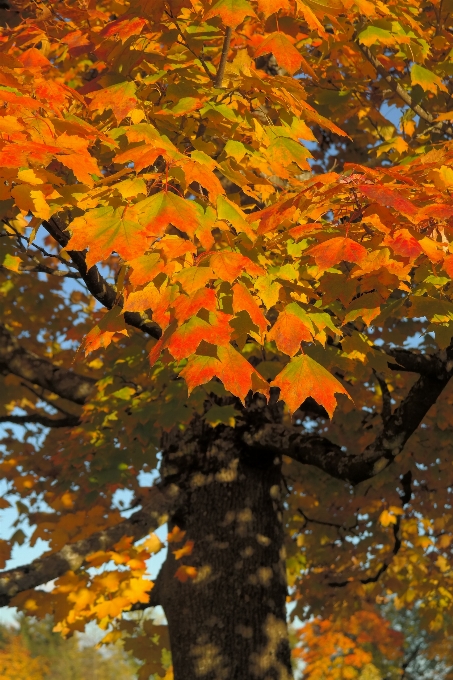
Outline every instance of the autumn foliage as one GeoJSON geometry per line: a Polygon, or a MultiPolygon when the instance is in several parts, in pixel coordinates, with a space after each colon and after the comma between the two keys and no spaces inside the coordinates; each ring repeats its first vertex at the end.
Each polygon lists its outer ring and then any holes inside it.
{"type": "MultiPolygon", "coordinates": [[[[49,555],[29,570],[7,571],[0,579],[0,601],[39,616],[53,614],[57,630],[68,636],[94,619],[106,632],[105,643],[121,640],[144,664],[139,678],[168,671],[172,626],[183,626],[183,617],[169,616],[170,642],[165,628],[132,613],[156,604],[203,615],[186,593],[207,593],[216,580],[237,593],[238,607],[251,600],[270,610],[255,617],[256,628],[237,623],[242,649],[251,648],[249,661],[233,661],[258,677],[287,678],[291,673],[285,623],[284,549],[294,615],[323,617],[304,629],[312,645],[339,646],[357,672],[371,662],[366,651],[347,651],[350,628],[379,639],[391,656],[393,633],[368,615],[384,597],[400,608],[418,606],[425,630],[449,632],[453,585],[451,489],[453,318],[453,4],[448,0],[72,0],[18,1],[0,11],[0,324],[1,422],[6,424],[0,471],[8,487],[0,509],[17,502],[18,530],[0,543],[0,559],[4,567],[15,544],[24,542],[26,521],[32,526],[30,542],[47,541],[49,555]],[[152,531],[170,521],[164,587],[149,578],[149,560],[165,546],[152,531]],[[224,510],[222,498],[227,488],[240,489],[224,510]],[[56,578],[51,594],[35,588],[56,578]],[[226,550],[217,564],[210,550],[226,550]]],[[[225,635],[208,649],[198,621],[187,625],[194,639],[189,656],[199,659],[189,671],[182,658],[175,662],[175,677],[235,677],[225,635]]],[[[319,667],[313,662],[309,677],[354,677],[326,658],[319,667]]],[[[173,639],[189,639],[179,628],[173,639]]]]}

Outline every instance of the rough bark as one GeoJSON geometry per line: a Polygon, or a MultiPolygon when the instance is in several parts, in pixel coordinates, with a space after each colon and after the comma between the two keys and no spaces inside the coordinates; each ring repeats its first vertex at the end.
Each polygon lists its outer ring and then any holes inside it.
{"type": "MultiPolygon", "coordinates": [[[[168,621],[175,680],[286,680],[292,677],[286,618],[286,582],[281,504],[281,459],[276,456],[246,457],[232,447],[213,447],[204,454],[191,459],[190,491],[184,504],[173,518],[173,523],[186,532],[183,542],[169,546],[175,550],[193,540],[193,553],[178,560],[170,549],[157,584],[157,596],[164,609],[168,621]],[[183,582],[174,575],[181,565],[196,567],[197,575],[183,582]]],[[[188,458],[180,451],[167,457],[167,464],[174,474],[175,459],[188,458]]]]}

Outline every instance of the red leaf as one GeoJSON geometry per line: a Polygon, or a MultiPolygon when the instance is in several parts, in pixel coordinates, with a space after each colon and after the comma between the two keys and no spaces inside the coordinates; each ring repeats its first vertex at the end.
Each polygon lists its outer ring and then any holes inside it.
{"type": "Polygon", "coordinates": [[[406,229],[401,229],[394,232],[393,236],[386,236],[382,244],[384,246],[389,246],[395,254],[405,258],[409,258],[409,260],[415,260],[423,251],[423,250],[418,240],[406,229]]]}
{"type": "Polygon", "coordinates": [[[391,207],[400,212],[407,215],[412,216],[417,213],[417,208],[406,198],[397,191],[397,190],[386,185],[360,185],[358,188],[365,196],[385,207],[391,207]]]}

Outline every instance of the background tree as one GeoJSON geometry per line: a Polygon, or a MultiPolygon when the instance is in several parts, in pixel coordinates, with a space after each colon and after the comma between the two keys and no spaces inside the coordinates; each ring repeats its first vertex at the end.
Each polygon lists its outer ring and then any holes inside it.
{"type": "Polygon", "coordinates": [[[119,677],[125,680],[131,680],[136,677],[136,665],[117,647],[111,647],[105,655],[86,639],[82,641],[76,637],[65,640],[60,634],[52,632],[54,623],[49,616],[40,621],[30,617],[21,616],[18,620],[18,629],[2,628],[2,639],[0,655],[3,664],[1,677],[10,680],[84,680],[88,678],[95,680],[113,680],[119,677]]]}
{"type": "Polygon", "coordinates": [[[0,45],[0,207],[3,220],[0,349],[2,423],[24,427],[23,437],[8,429],[0,468],[9,488],[2,504],[18,501],[16,533],[0,544],[3,561],[31,524],[31,541],[48,540],[49,553],[30,564],[1,573],[0,601],[39,616],[54,615],[57,630],[68,635],[95,619],[106,632],[105,643],[120,639],[144,663],[140,677],[170,673],[165,651],[170,644],[175,679],[290,678],[292,673],[286,621],[287,596],[296,604],[291,614],[344,620],[392,595],[397,607],[417,607],[424,630],[450,635],[452,590],[451,437],[453,218],[452,80],[453,12],[449,1],[352,0],[130,0],[48,2],[3,6],[0,45]],[[154,585],[147,576],[147,560],[163,546],[151,531],[169,522],[168,555],[154,585]],[[170,643],[165,628],[121,613],[159,605],[165,609],[170,643]],[[55,579],[51,594],[37,587],[55,579]]]}

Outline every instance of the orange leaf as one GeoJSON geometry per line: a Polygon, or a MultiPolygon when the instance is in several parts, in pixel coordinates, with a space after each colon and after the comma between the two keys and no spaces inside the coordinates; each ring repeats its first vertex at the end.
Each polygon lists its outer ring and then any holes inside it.
{"type": "Polygon", "coordinates": [[[255,58],[264,54],[272,53],[277,61],[278,65],[283,67],[292,75],[299,69],[302,63],[302,58],[299,52],[284,33],[278,32],[274,32],[265,38],[260,44],[258,48],[255,52],[255,58]]]}
{"type": "Polygon", "coordinates": [[[445,256],[443,264],[443,268],[450,277],[451,278],[453,278],[453,254],[450,254],[445,256]]]}
{"type": "Polygon", "coordinates": [[[86,355],[95,350],[101,347],[108,347],[113,339],[114,335],[118,333],[127,336],[128,333],[122,312],[120,308],[116,306],[105,314],[101,320],[85,337],[81,346],[84,350],[86,355]]]}
{"type": "Polygon", "coordinates": [[[197,316],[193,316],[189,321],[178,328],[172,335],[168,343],[168,348],[174,358],[178,360],[185,358],[194,353],[202,340],[212,344],[228,344],[231,336],[232,329],[228,322],[233,317],[222,312],[212,313],[212,311],[209,315],[210,324],[197,316]]]}
{"type": "Polygon", "coordinates": [[[198,573],[196,568],[192,566],[181,565],[175,573],[175,576],[180,582],[185,583],[188,579],[192,580],[196,578],[198,573]]]}
{"type": "Polygon", "coordinates": [[[173,275],[173,280],[180,283],[184,291],[190,295],[207,284],[211,280],[215,278],[215,275],[213,271],[210,267],[198,266],[200,267],[195,266],[186,268],[173,275]]]}
{"type": "Polygon", "coordinates": [[[183,165],[183,169],[186,179],[187,187],[193,182],[197,182],[208,191],[210,201],[215,204],[219,195],[223,195],[225,191],[219,180],[209,168],[195,161],[188,161],[183,165]]]}
{"type": "Polygon", "coordinates": [[[181,549],[173,551],[174,556],[175,554],[175,559],[177,560],[192,553],[194,545],[194,541],[189,540],[185,544],[181,549]]]}
{"type": "Polygon", "coordinates": [[[173,304],[176,318],[179,322],[183,322],[198,313],[201,309],[205,309],[214,312],[216,308],[216,294],[214,290],[209,288],[201,288],[192,296],[188,296],[183,294],[178,297],[173,304]]]}
{"type": "Polygon", "coordinates": [[[129,278],[130,282],[135,286],[142,285],[151,281],[164,269],[165,265],[159,253],[152,253],[148,255],[143,255],[137,258],[131,260],[127,263],[132,269],[129,278]]]}
{"type": "Polygon", "coordinates": [[[297,353],[303,340],[309,342],[313,340],[313,326],[310,331],[309,325],[302,320],[298,314],[292,313],[292,311],[296,311],[297,303],[291,303],[280,314],[275,324],[267,335],[267,340],[275,340],[278,349],[291,356],[297,353]]]}
{"type": "Polygon", "coordinates": [[[96,161],[92,156],[85,154],[75,154],[69,155],[59,154],[58,159],[63,165],[72,170],[75,176],[79,181],[88,185],[89,186],[93,186],[94,182],[92,175],[102,176],[96,161]]]}
{"type": "Polygon", "coordinates": [[[238,282],[233,287],[233,309],[235,313],[242,311],[247,311],[254,324],[259,328],[261,333],[265,332],[269,325],[269,323],[254,298],[244,284],[238,282]]]}
{"type": "Polygon", "coordinates": [[[176,543],[181,542],[184,538],[186,534],[186,531],[181,530],[178,526],[174,526],[172,530],[168,533],[167,538],[168,543],[176,543]]]}
{"type": "Polygon", "coordinates": [[[256,17],[256,15],[248,0],[218,0],[209,11],[204,15],[204,21],[215,16],[220,16],[225,26],[235,28],[243,21],[246,16],[252,16],[256,17]]]}
{"type": "Polygon", "coordinates": [[[217,354],[221,365],[217,369],[217,375],[227,389],[234,395],[240,398],[243,403],[247,395],[251,390],[260,392],[266,395],[270,389],[266,382],[243,356],[229,344],[228,345],[217,348],[217,354]],[[255,375],[255,380],[252,379],[255,375]]]}
{"type": "Polygon", "coordinates": [[[118,123],[122,121],[137,105],[136,90],[136,86],[134,82],[128,81],[107,87],[91,95],[92,101],[89,106],[90,110],[102,113],[107,110],[111,109],[118,123]]]}
{"type": "Polygon", "coordinates": [[[265,274],[264,269],[250,260],[249,258],[236,252],[226,251],[221,251],[212,255],[210,259],[211,266],[218,278],[231,283],[242,273],[246,273],[259,276],[265,274]]]}
{"type": "Polygon", "coordinates": [[[291,11],[291,6],[289,0],[257,0],[258,10],[264,14],[266,18],[280,10],[287,11],[291,11]]]}
{"type": "Polygon", "coordinates": [[[187,384],[189,395],[195,387],[207,383],[217,374],[220,369],[219,362],[217,358],[209,356],[200,356],[194,355],[188,359],[188,363],[181,371],[179,375],[183,377],[187,384]]]}
{"type": "Polygon", "coordinates": [[[141,203],[150,202],[146,205],[148,222],[152,223],[152,232],[157,236],[161,235],[170,224],[176,227],[193,238],[198,225],[197,213],[192,202],[184,199],[173,193],[169,192],[160,192],[141,203]]]}
{"type": "Polygon", "coordinates": [[[286,403],[291,413],[295,412],[309,396],[325,408],[331,418],[337,403],[334,393],[340,393],[350,397],[343,385],[324,368],[306,354],[292,360],[287,365],[277,376],[270,386],[280,387],[280,399],[286,403]]]}
{"type": "Polygon", "coordinates": [[[347,237],[335,237],[309,249],[306,253],[313,256],[318,266],[321,270],[326,270],[343,261],[359,263],[367,256],[367,250],[360,244],[347,237]]]}

